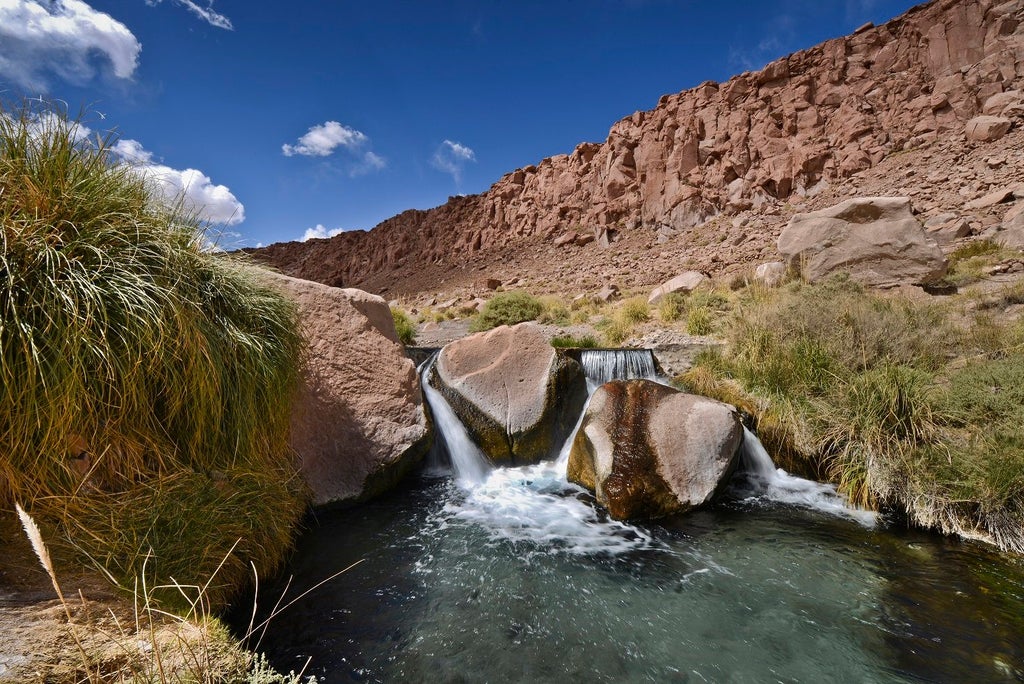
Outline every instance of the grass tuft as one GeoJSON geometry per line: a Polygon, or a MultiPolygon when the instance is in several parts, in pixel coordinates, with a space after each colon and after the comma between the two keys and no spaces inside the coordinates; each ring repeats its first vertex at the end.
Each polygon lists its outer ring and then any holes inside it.
{"type": "Polygon", "coordinates": [[[209,594],[217,604],[244,583],[251,562],[264,574],[274,570],[287,548],[305,501],[287,445],[291,400],[299,378],[302,349],[294,304],[259,283],[257,270],[236,258],[210,252],[201,222],[161,203],[153,187],[134,169],[111,158],[112,138],[82,140],[76,123],[57,113],[27,110],[0,114],[0,445],[0,506],[9,508],[19,500],[46,526],[59,529],[72,547],[123,578],[141,576],[144,563],[152,586],[173,577],[185,584],[210,575],[237,540],[238,545],[209,594]]]}
{"type": "Polygon", "coordinates": [[[415,325],[408,314],[403,310],[395,307],[391,307],[391,312],[399,339],[402,344],[407,346],[415,344],[416,338],[416,329],[415,325]]]}

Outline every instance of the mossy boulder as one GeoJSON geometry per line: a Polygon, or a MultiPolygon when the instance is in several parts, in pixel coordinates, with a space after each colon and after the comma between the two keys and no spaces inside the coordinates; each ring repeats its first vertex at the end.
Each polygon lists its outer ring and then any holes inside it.
{"type": "Polygon", "coordinates": [[[555,350],[537,323],[524,323],[514,326],[503,326],[450,343],[440,353],[430,380],[446,399],[473,439],[493,462],[504,464],[528,464],[555,456],[570,433],[586,399],[586,386],[582,369],[577,362],[555,350]]]}
{"type": "Polygon", "coordinates": [[[568,466],[568,479],[594,492],[598,501],[615,519],[650,519],[689,510],[710,502],[730,478],[735,468],[743,435],[739,414],[734,407],[701,396],[688,394],[648,380],[607,382],[595,391],[571,449],[568,466]]]}

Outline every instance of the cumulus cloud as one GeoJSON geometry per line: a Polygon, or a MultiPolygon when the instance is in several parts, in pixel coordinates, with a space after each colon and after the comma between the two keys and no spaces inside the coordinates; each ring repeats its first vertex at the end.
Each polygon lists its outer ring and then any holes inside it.
{"type": "Polygon", "coordinates": [[[0,75],[27,89],[46,89],[53,74],[68,83],[83,84],[95,78],[98,73],[107,72],[120,79],[130,79],[137,67],[141,44],[126,26],[105,13],[97,11],[81,0],[0,0],[0,75]]]}
{"type": "MultiPolygon", "coordinates": [[[[217,12],[213,9],[213,0],[207,0],[204,6],[194,0],[173,0],[174,3],[185,8],[197,17],[215,27],[227,30],[233,30],[233,25],[229,18],[224,15],[217,12]]],[[[153,6],[159,4],[163,0],[146,0],[148,5],[153,6]]]]}
{"type": "Polygon", "coordinates": [[[476,162],[475,153],[471,148],[460,143],[446,139],[438,148],[431,160],[431,164],[440,171],[450,174],[457,185],[461,183],[463,169],[466,163],[476,162]]]}
{"type": "Polygon", "coordinates": [[[363,133],[351,127],[343,125],[336,121],[327,121],[322,124],[314,125],[293,144],[282,144],[282,151],[285,156],[327,157],[340,150],[347,152],[350,162],[347,174],[354,177],[385,169],[387,165],[386,159],[369,149],[371,139],[363,133]]]}
{"type": "Polygon", "coordinates": [[[299,240],[303,242],[313,239],[325,239],[339,234],[345,230],[341,228],[329,229],[322,224],[318,224],[313,228],[309,228],[305,230],[303,237],[299,240]]]}
{"type": "Polygon", "coordinates": [[[287,144],[282,144],[282,150],[285,156],[301,155],[306,156],[329,156],[339,147],[354,151],[358,149],[369,141],[368,137],[359,131],[335,121],[328,121],[322,124],[311,126],[305,135],[300,137],[295,145],[287,144]]]}
{"type": "MultiPolygon", "coordinates": [[[[134,139],[120,139],[111,147],[111,152],[151,181],[166,203],[172,206],[180,205],[187,211],[196,213],[203,221],[218,225],[236,225],[245,220],[244,206],[233,194],[227,186],[213,183],[212,179],[200,170],[190,168],[179,170],[153,160],[153,154],[134,139]]],[[[87,136],[89,131],[84,129],[87,136]]]]}

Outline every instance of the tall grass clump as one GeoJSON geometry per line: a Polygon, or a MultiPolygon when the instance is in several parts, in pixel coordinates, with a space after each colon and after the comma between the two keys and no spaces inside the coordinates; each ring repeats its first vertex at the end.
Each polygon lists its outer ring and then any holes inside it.
{"type": "Polygon", "coordinates": [[[391,312],[399,339],[402,344],[407,346],[415,344],[416,336],[416,329],[415,325],[407,313],[403,310],[395,307],[391,307],[391,312]]]}
{"type": "MultiPolygon", "coordinates": [[[[916,525],[989,541],[1005,549],[1024,552],[1024,381],[1024,349],[1020,325],[1003,322],[992,316],[959,317],[952,308],[914,302],[867,291],[847,280],[839,279],[816,285],[797,283],[740,303],[729,321],[726,351],[703,354],[680,381],[688,387],[742,407],[767,433],[766,445],[785,468],[829,479],[856,504],[902,511],[916,525]]],[[[1012,301],[1016,293],[1009,291],[999,301],[1012,301]]]]}
{"type": "Polygon", "coordinates": [[[111,138],[82,139],[78,125],[61,114],[27,110],[0,114],[0,451],[0,508],[22,503],[45,525],[61,533],[71,549],[98,562],[119,580],[150,574],[150,584],[197,583],[225,562],[208,594],[216,605],[243,582],[254,565],[261,574],[271,572],[286,551],[305,500],[293,468],[287,442],[291,400],[298,381],[302,349],[295,308],[287,299],[260,283],[256,270],[239,260],[209,250],[200,220],[163,205],[150,181],[110,155],[111,138]]]}
{"type": "Polygon", "coordinates": [[[486,303],[481,311],[470,324],[470,332],[478,332],[487,330],[503,325],[513,325],[524,322],[536,320],[544,312],[544,306],[540,300],[526,292],[520,291],[511,291],[497,294],[486,303]]]}

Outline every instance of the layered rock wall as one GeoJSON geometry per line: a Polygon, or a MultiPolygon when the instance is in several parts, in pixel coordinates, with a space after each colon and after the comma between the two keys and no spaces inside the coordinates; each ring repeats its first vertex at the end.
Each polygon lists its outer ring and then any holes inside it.
{"type": "Polygon", "coordinates": [[[336,285],[356,285],[375,274],[527,239],[554,241],[571,232],[606,240],[610,230],[653,230],[669,236],[717,215],[783,201],[794,194],[810,194],[878,163],[887,156],[943,135],[963,134],[965,123],[981,113],[988,99],[1024,84],[1024,0],[938,0],[915,8],[881,26],[865,26],[854,33],[774,61],[760,71],[741,74],[724,83],[706,82],[693,89],[662,97],[655,109],[636,113],[614,124],[605,143],[581,143],[571,154],[555,156],[505,175],[484,194],[454,198],[436,209],[404,212],[371,230],[343,233],[328,240],[273,245],[260,251],[260,256],[288,273],[336,285]]]}

